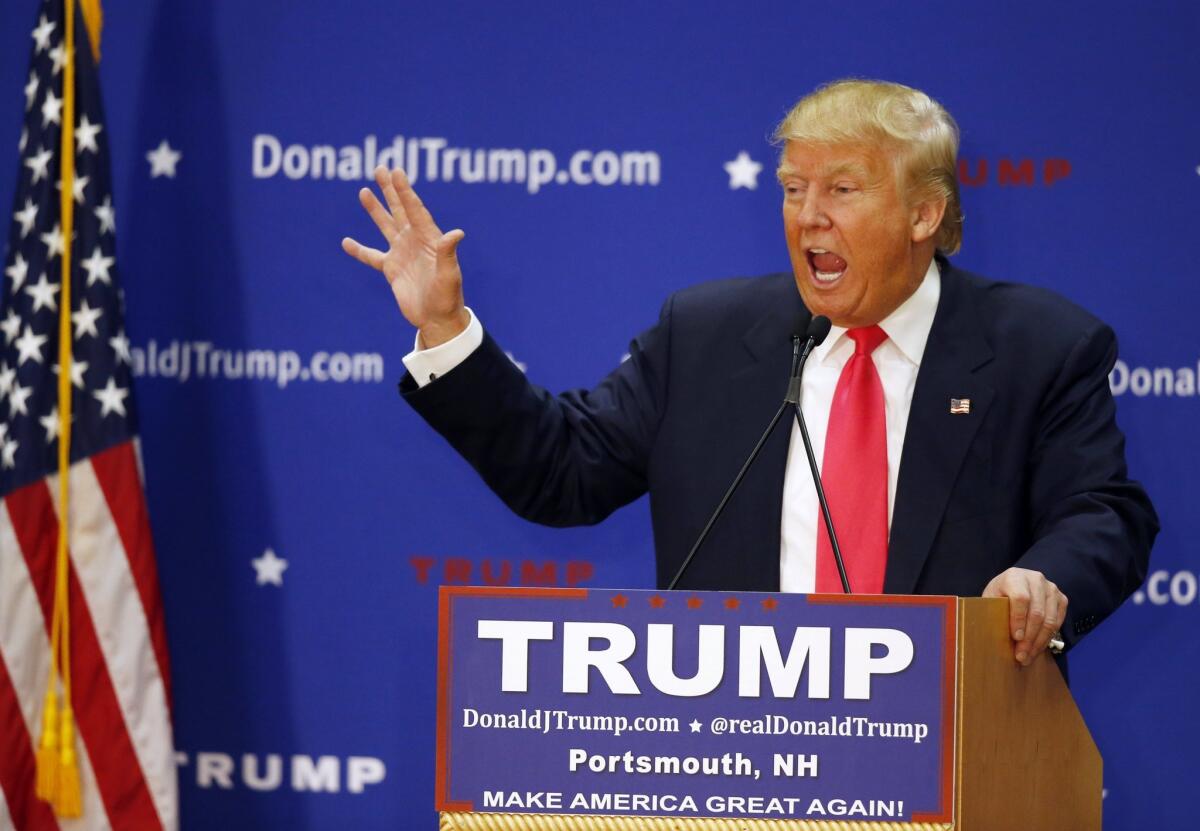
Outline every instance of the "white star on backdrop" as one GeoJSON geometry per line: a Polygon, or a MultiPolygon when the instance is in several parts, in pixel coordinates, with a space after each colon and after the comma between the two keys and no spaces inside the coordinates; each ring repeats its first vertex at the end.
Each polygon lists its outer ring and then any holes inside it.
{"type": "Polygon", "coordinates": [[[93,391],[93,395],[101,404],[101,418],[114,412],[123,417],[127,416],[123,400],[129,393],[129,389],[117,387],[115,378],[110,377],[104,389],[93,391]]]}
{"type": "Polygon", "coordinates": [[[39,152],[24,161],[25,165],[31,169],[32,173],[32,179],[31,184],[36,184],[39,180],[48,176],[48,168],[49,162],[53,155],[52,151],[43,149],[39,145],[39,152]]]}
{"type": "Polygon", "coordinates": [[[49,308],[52,312],[57,310],[57,304],[55,298],[56,293],[60,290],[60,285],[48,281],[46,274],[42,273],[39,278],[38,282],[25,288],[24,292],[33,298],[33,313],[44,307],[49,308]]]}
{"type": "Polygon", "coordinates": [[[97,320],[102,316],[103,312],[101,308],[92,309],[84,298],[78,311],[72,313],[71,318],[76,327],[74,336],[76,340],[80,339],[85,333],[92,336],[99,336],[96,324],[97,320]]]}
{"type": "Polygon", "coordinates": [[[32,200],[27,198],[23,209],[14,213],[14,220],[21,224],[21,235],[22,239],[27,236],[35,225],[38,207],[32,200]]]}
{"type": "MultiPolygon", "coordinates": [[[[2,398],[11,391],[16,375],[15,369],[9,368],[6,362],[0,362],[0,398],[2,398]]],[[[0,427],[7,427],[0,423],[0,427]]]]}
{"type": "Polygon", "coordinates": [[[28,264],[20,253],[16,253],[14,262],[9,267],[5,269],[5,273],[13,281],[12,292],[14,294],[18,291],[26,278],[28,270],[28,264]]]}
{"type": "Polygon", "coordinates": [[[166,139],[163,139],[159,146],[145,155],[151,166],[150,174],[152,178],[163,176],[174,178],[176,174],[176,166],[183,155],[179,152],[172,149],[166,139]]]}
{"type": "Polygon", "coordinates": [[[762,169],[762,165],[751,159],[746,151],[740,151],[735,160],[725,163],[724,168],[729,176],[729,188],[733,190],[741,188],[745,188],[753,190],[757,188],[757,178],[762,169]]]}
{"type": "Polygon", "coordinates": [[[701,723],[697,720],[694,719],[689,725],[693,733],[697,733],[701,732],[701,723]]]}
{"type": "Polygon", "coordinates": [[[282,578],[283,572],[288,566],[288,560],[277,557],[273,549],[269,548],[264,551],[263,556],[250,560],[256,573],[256,585],[270,584],[282,586],[283,582],[282,578]]]}
{"type": "Polygon", "coordinates": [[[115,262],[114,257],[106,257],[102,255],[100,246],[96,246],[91,257],[81,261],[80,265],[88,271],[87,286],[89,287],[98,280],[107,284],[111,284],[109,269],[115,262]]]}
{"type": "Polygon", "coordinates": [[[47,341],[47,336],[34,334],[31,327],[27,324],[21,337],[16,340],[15,344],[18,350],[18,367],[22,366],[26,361],[31,359],[38,363],[42,363],[41,347],[47,341]]]}
{"type": "Polygon", "coordinates": [[[46,19],[45,15],[41,15],[38,27],[33,31],[32,36],[36,43],[36,52],[39,53],[48,49],[50,36],[57,24],[46,19]]]}
{"type": "Polygon", "coordinates": [[[84,113],[76,129],[75,135],[76,141],[76,152],[79,154],[86,150],[92,152],[98,152],[98,146],[96,142],[96,137],[102,130],[102,125],[98,124],[91,124],[84,113]]]}

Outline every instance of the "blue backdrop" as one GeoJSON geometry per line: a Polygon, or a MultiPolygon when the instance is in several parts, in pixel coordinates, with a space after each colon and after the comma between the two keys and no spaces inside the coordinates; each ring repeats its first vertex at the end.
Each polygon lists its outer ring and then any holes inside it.
{"type": "MultiPolygon", "coordinates": [[[[1051,286],[1114,325],[1123,355],[1113,379],[1133,473],[1154,497],[1164,524],[1143,591],[1073,653],[1073,690],[1105,758],[1106,828],[1193,828],[1198,644],[1197,455],[1196,227],[1200,209],[1200,120],[1196,114],[1200,17],[1194,4],[1009,4],[992,13],[961,3],[545,4],[128,0],[107,3],[101,72],[113,153],[118,250],[136,366],[148,495],[168,616],[184,828],[432,828],[436,585],[451,582],[650,587],[652,548],[644,500],[594,528],[550,531],[516,519],[400,400],[395,389],[412,337],[382,278],[341,254],[341,236],[375,237],[354,196],[377,152],[399,153],[442,227],[463,227],[467,301],[534,380],[555,389],[592,384],[615,364],[670,291],[703,279],[788,269],[769,132],[793,101],[823,81],[850,75],[900,80],[936,96],[961,124],[966,232],[959,264],[990,276],[1051,286]]],[[[0,148],[0,205],[11,205],[34,0],[0,3],[0,148]]]]}

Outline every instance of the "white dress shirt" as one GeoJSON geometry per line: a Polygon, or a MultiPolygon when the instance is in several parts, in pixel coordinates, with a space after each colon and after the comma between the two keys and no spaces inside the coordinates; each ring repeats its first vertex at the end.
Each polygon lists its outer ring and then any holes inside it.
{"type": "MultiPolygon", "coordinates": [[[[888,523],[890,527],[905,433],[917,376],[940,296],[940,272],[932,260],[919,288],[879,325],[889,336],[872,354],[884,391],[888,460],[888,523]]],[[[785,475],[781,521],[780,590],[787,592],[812,592],[815,587],[815,561],[819,507],[798,427],[792,418],[792,431],[785,475]]],[[[834,326],[823,344],[813,351],[806,366],[802,385],[801,402],[818,466],[822,461],[831,403],[842,369],[854,351],[854,343],[845,335],[846,329],[834,326]]],[[[470,318],[468,328],[451,340],[434,348],[423,349],[418,332],[413,350],[402,360],[419,387],[454,369],[483,342],[483,326],[468,307],[470,318]]]]}
{"type": "MultiPolygon", "coordinates": [[[[871,355],[883,385],[888,461],[888,526],[890,530],[903,443],[917,375],[940,296],[940,272],[932,260],[921,285],[911,296],[879,324],[888,337],[871,355]]],[[[823,521],[798,426],[793,418],[789,452],[785,474],[781,523],[780,591],[806,593],[815,591],[817,528],[823,521]]],[[[833,396],[843,368],[854,352],[854,344],[843,327],[834,326],[823,344],[812,351],[802,380],[801,403],[817,463],[821,466],[833,396]]]]}

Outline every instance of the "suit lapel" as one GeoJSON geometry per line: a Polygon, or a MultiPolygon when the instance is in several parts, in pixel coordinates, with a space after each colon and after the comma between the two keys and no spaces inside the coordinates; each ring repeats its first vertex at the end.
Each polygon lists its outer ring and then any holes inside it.
{"type": "Polygon", "coordinates": [[[952,490],[969,447],[992,402],[994,390],[975,372],[992,358],[992,350],[984,338],[967,278],[939,257],[942,274],[942,292],[916,382],[905,437],[894,505],[884,589],[885,593],[913,593],[934,541],[952,490]],[[950,414],[950,398],[970,398],[970,413],[950,414]]]}
{"type": "MultiPolygon", "coordinates": [[[[780,283],[779,291],[770,293],[770,304],[763,316],[748,329],[741,340],[749,359],[730,377],[729,394],[741,416],[736,440],[748,454],[782,401],[786,391],[792,351],[789,338],[794,331],[804,331],[811,316],[802,303],[789,273],[780,283]]],[[[789,410],[780,420],[730,507],[740,506],[736,512],[744,545],[756,574],[755,585],[766,591],[779,591],[780,529],[784,478],[793,418],[789,410]]]]}

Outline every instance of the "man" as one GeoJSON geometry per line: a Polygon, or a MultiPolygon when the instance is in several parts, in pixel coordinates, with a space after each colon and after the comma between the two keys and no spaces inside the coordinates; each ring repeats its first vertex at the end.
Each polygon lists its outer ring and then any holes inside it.
{"type": "MultiPolygon", "coordinates": [[[[778,128],[784,226],[793,274],[702,284],[668,298],[657,325],[633,341],[630,357],[594,390],[552,396],[528,383],[464,305],[456,250],[463,231],[441,232],[400,171],[375,173],[388,207],[363,188],[359,198],[388,241],[387,253],[344,239],[346,253],[385,273],[404,316],[420,331],[401,388],[407,400],[469,460],[510,507],[530,520],[555,525],[594,523],[648,490],[655,532],[658,583],[668,582],[783,395],[791,352],[789,338],[817,314],[829,317],[835,326],[806,369],[801,397],[855,591],[1008,596],[1015,659],[1026,666],[1060,634],[1067,649],[1117,607],[1143,580],[1158,519],[1141,487],[1128,479],[1107,376],[1117,354],[1112,330],[1076,306],[1044,290],[985,280],[955,268],[943,256],[958,251],[963,228],[956,181],[957,128],[948,114],[924,93],[896,84],[843,80],[801,99],[778,128]]],[[[680,585],[731,590],[837,591],[839,585],[798,434],[777,431],[680,585]]]]}

